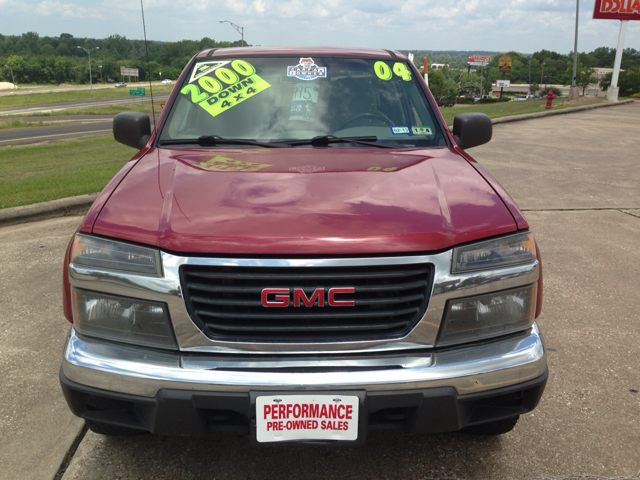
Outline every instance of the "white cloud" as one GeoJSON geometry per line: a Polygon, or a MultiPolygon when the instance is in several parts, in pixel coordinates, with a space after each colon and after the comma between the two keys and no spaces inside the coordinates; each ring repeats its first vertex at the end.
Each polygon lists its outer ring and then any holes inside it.
{"type": "MultiPolygon", "coordinates": [[[[270,45],[325,45],[424,50],[515,50],[527,53],[545,49],[566,53],[572,49],[576,2],[564,0],[470,0],[405,0],[398,2],[387,0],[144,0],[148,38],[155,40],[171,41],[209,37],[218,40],[234,40],[240,38],[228,24],[219,24],[218,20],[228,20],[244,27],[244,38],[249,44],[270,45]]],[[[136,0],[0,0],[3,19],[3,34],[14,35],[32,31],[49,36],[67,32],[77,37],[104,37],[116,33],[132,38],[142,38],[140,3],[136,0]]],[[[589,51],[599,46],[615,47],[619,22],[591,19],[592,1],[588,6],[581,2],[579,50],[589,51]]],[[[626,47],[638,48],[640,41],[640,22],[631,22],[628,29],[626,47]]]]}

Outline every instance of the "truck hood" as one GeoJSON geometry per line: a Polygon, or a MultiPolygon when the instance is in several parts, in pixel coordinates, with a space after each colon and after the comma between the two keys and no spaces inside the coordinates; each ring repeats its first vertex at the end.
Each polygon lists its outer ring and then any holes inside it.
{"type": "Polygon", "coordinates": [[[457,244],[517,230],[516,223],[501,199],[479,173],[463,158],[452,149],[393,150],[366,148],[328,148],[238,149],[152,149],[138,161],[111,194],[94,222],[92,231],[96,234],[157,246],[167,251],[189,253],[261,255],[364,254],[423,252],[442,250],[457,244]]]}

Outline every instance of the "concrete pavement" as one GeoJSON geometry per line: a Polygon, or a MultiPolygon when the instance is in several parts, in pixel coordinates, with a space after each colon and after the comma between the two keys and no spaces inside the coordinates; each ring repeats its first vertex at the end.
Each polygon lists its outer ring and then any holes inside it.
{"type": "MultiPolygon", "coordinates": [[[[455,478],[640,478],[640,335],[638,281],[640,273],[640,167],[637,156],[640,127],[640,103],[495,126],[493,142],[469,152],[495,175],[525,211],[543,254],[545,282],[544,308],[540,321],[549,351],[550,379],[538,410],[523,417],[514,431],[499,438],[480,438],[453,434],[416,437],[378,433],[371,435],[362,448],[294,447],[252,448],[245,438],[188,439],[146,436],[122,439],[102,437],[89,432],[82,441],[66,473],[64,479],[143,478],[455,478]]],[[[0,478],[51,478],[81,425],[67,410],[56,382],[61,350],[68,324],[60,312],[60,277],[63,248],[81,219],[73,217],[0,228],[0,267],[5,274],[0,281],[0,372],[7,381],[0,383],[0,453],[0,478]]]]}
{"type": "Polygon", "coordinates": [[[62,314],[61,307],[60,281],[62,273],[62,253],[81,217],[67,217],[53,220],[0,228],[0,367],[0,479],[51,479],[55,475],[64,456],[84,423],[71,415],[61,394],[57,378],[62,350],[69,325],[62,314]]]}

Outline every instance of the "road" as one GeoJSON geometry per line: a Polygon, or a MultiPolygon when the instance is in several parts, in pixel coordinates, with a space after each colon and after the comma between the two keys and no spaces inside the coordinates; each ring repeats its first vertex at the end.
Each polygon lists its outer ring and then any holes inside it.
{"type": "MultiPolygon", "coordinates": [[[[4,108],[0,109],[0,116],[17,115],[27,115],[44,114],[59,111],[86,108],[100,107],[123,104],[132,103],[132,97],[95,100],[91,100],[50,104],[20,107],[4,108]]],[[[153,100],[158,103],[157,107],[160,108],[159,103],[167,99],[169,94],[153,95],[153,100]]],[[[145,103],[151,101],[151,96],[147,96],[143,98],[145,103]]],[[[136,96],[136,104],[137,102],[138,98],[136,96]]]]}
{"type": "MultiPolygon", "coordinates": [[[[640,103],[494,126],[493,142],[469,151],[510,191],[527,216],[543,253],[545,288],[543,313],[539,320],[549,354],[550,378],[538,409],[522,418],[514,431],[497,439],[448,434],[415,437],[383,432],[371,433],[364,447],[336,449],[322,446],[253,448],[244,437],[198,439],[144,436],[129,438],[107,438],[89,432],[83,438],[63,479],[144,478],[164,479],[331,478],[630,478],[640,477],[640,335],[638,281],[640,274],[640,169],[637,158],[640,103]]],[[[52,478],[82,424],[68,412],[56,380],[67,324],[60,310],[60,284],[62,251],[81,219],[70,217],[0,228],[0,374],[4,380],[0,384],[0,478],[52,478]]]]}
{"type": "MultiPolygon", "coordinates": [[[[0,90],[0,96],[25,95],[36,93],[51,93],[71,91],[82,91],[91,90],[91,86],[88,85],[84,86],[67,86],[61,87],[57,86],[32,88],[28,87],[19,87],[18,89],[6,90],[0,90]]],[[[135,82],[126,84],[128,88],[136,87],[146,87],[150,84],[147,82],[135,82]]],[[[98,84],[93,86],[94,90],[114,88],[114,84],[98,84]]],[[[161,85],[161,83],[156,83],[152,85],[161,85]]]]}
{"type": "MultiPolygon", "coordinates": [[[[9,129],[0,129],[0,147],[22,145],[27,145],[45,142],[52,142],[65,140],[87,138],[99,136],[112,135],[113,116],[96,116],[96,118],[80,118],[67,120],[61,124],[9,129]]],[[[46,122],[51,121],[51,118],[39,118],[46,122]]]]}

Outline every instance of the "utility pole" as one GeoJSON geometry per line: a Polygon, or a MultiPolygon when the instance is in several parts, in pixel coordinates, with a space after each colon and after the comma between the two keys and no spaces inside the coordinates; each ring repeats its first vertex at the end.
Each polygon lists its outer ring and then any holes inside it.
{"type": "Polygon", "coordinates": [[[572,83],[569,94],[569,100],[573,100],[579,98],[579,90],[577,86],[577,53],[578,35],[579,13],[579,0],[576,0],[576,19],[575,28],[574,49],[573,68],[572,83]]]}
{"type": "Polygon", "coordinates": [[[88,55],[89,60],[89,64],[90,84],[90,89],[91,93],[90,93],[92,96],[92,83],[91,66],[90,53],[95,50],[99,50],[99,46],[92,49],[85,49],[84,47],[78,46],[77,48],[84,50],[88,55]]]}
{"type": "Polygon", "coordinates": [[[541,76],[540,85],[542,85],[543,81],[544,67],[546,64],[545,60],[544,62],[543,60],[542,67],[541,76]]]}
{"type": "Polygon", "coordinates": [[[531,57],[529,57],[529,85],[531,85],[531,57]]]}
{"type": "Polygon", "coordinates": [[[228,23],[234,28],[241,34],[241,43],[244,48],[245,44],[244,46],[243,31],[243,27],[237,25],[229,21],[225,20],[221,21],[218,22],[220,23],[228,23]]]}

